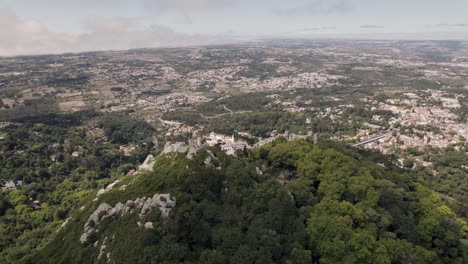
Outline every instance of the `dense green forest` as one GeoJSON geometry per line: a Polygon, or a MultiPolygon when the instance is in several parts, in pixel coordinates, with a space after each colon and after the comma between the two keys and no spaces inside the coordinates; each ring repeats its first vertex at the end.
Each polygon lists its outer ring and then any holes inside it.
{"type": "Polygon", "coordinates": [[[452,147],[442,149],[430,147],[426,147],[422,157],[433,162],[432,168],[418,166],[414,169],[414,173],[418,174],[427,187],[437,192],[448,201],[450,202],[452,207],[458,215],[468,219],[468,176],[466,166],[468,159],[468,152],[465,148],[459,151],[452,147]],[[434,169],[437,173],[435,173],[430,169],[434,169]]]}
{"type": "MultiPolygon", "coordinates": [[[[216,148],[209,148],[199,153],[193,160],[187,160],[183,154],[170,154],[158,156],[154,171],[130,177],[120,177],[120,187],[102,195],[94,202],[95,192],[82,193],[82,199],[75,206],[65,227],[48,235],[52,240],[32,253],[20,256],[12,254],[2,255],[2,262],[45,263],[105,263],[110,259],[110,263],[466,263],[468,256],[468,227],[465,220],[458,217],[437,194],[421,184],[415,174],[394,166],[394,159],[379,154],[353,149],[339,143],[319,140],[316,144],[302,140],[289,142],[280,137],[273,143],[249,152],[238,153],[238,157],[227,156],[216,148]],[[102,218],[98,230],[84,243],[79,243],[86,221],[99,205],[105,203],[111,206],[141,197],[149,197],[159,193],[169,193],[177,202],[166,218],[157,210],[143,216],[136,212],[102,218]],[[153,228],[138,227],[137,221],[153,223],[153,228]]],[[[17,192],[7,193],[7,201],[20,203],[17,192]]]]}
{"type": "MultiPolygon", "coordinates": [[[[103,115],[90,111],[69,114],[45,113],[31,111],[29,115],[20,115],[13,120],[23,122],[0,130],[3,136],[0,142],[0,177],[5,181],[22,182],[23,187],[18,190],[0,191],[0,251],[2,255],[0,263],[15,263],[24,256],[43,246],[74,208],[97,189],[110,183],[112,179],[126,174],[142,162],[149,153],[157,154],[152,138],[155,132],[146,122],[120,114],[103,115]],[[96,144],[94,138],[81,127],[84,121],[94,120],[98,123],[109,142],[96,144]],[[119,149],[120,144],[139,142],[131,156],[124,155],[119,149]]],[[[6,182],[1,181],[0,186],[6,182]]]]}
{"type": "MultiPolygon", "coordinates": [[[[240,96],[201,107],[195,112],[169,112],[166,116],[170,120],[201,122],[208,129],[229,135],[239,130],[263,137],[272,130],[298,132],[310,130],[322,133],[316,144],[306,140],[288,141],[281,137],[269,145],[228,156],[217,147],[202,149],[191,161],[183,154],[159,154],[162,146],[153,145],[164,132],[125,112],[106,114],[90,111],[84,111],[71,114],[58,114],[51,104],[44,113],[36,110],[48,104],[44,101],[28,102],[25,106],[4,111],[1,119],[17,122],[0,130],[0,176],[5,181],[21,182],[21,189],[0,191],[0,263],[146,263],[468,263],[467,193],[466,176],[463,166],[466,162],[466,153],[452,146],[443,149],[427,148],[423,151],[409,149],[407,154],[432,162],[437,174],[419,165],[400,168],[396,157],[349,147],[345,144],[326,140],[324,134],[357,129],[353,124],[341,124],[317,117],[311,117],[311,124],[305,125],[304,115],[286,112],[267,105],[267,99],[254,108],[240,96]],[[166,193],[176,201],[174,206],[141,214],[134,202],[126,214],[99,212],[89,226],[96,229],[84,243],[79,242],[90,218],[104,203],[112,207],[166,193]],[[155,171],[129,175],[149,154],[156,155],[155,171]],[[129,156],[118,149],[123,145],[131,145],[136,148],[129,156]],[[114,189],[98,196],[97,191],[115,182],[114,189]],[[226,113],[225,105],[230,111],[243,111],[235,114],[226,113]]],[[[376,113],[363,109],[344,111],[349,118],[368,119],[375,114],[391,117],[388,112],[376,113]]]]}

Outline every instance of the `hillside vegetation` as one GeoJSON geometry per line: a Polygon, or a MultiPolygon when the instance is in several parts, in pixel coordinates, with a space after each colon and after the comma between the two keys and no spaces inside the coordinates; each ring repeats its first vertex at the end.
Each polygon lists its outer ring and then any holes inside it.
{"type": "MultiPolygon", "coordinates": [[[[409,172],[394,166],[392,160],[379,154],[355,150],[337,143],[322,140],[315,144],[303,140],[287,142],[283,137],[271,144],[230,158],[216,148],[204,149],[191,161],[182,154],[158,155],[154,171],[120,178],[112,190],[97,197],[91,192],[82,204],[77,204],[66,225],[57,232],[54,238],[35,254],[25,256],[18,262],[29,263],[264,263],[465,263],[468,259],[468,227],[465,220],[459,219],[437,194],[425,187],[409,172]],[[162,205],[152,205],[143,210],[138,201],[162,195],[172,198],[161,198],[162,205]],[[87,227],[93,231],[86,241],[79,241],[87,227]],[[99,211],[103,204],[110,205],[107,210],[99,211]],[[122,211],[111,211],[119,206],[122,211]],[[96,221],[90,220],[94,212],[96,221]]],[[[9,262],[3,255],[0,260],[9,262]]]]}

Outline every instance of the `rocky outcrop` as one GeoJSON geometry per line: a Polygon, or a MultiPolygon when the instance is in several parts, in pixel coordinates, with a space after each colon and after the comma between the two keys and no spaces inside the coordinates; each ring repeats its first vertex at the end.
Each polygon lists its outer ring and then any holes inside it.
{"type": "MultiPolygon", "coordinates": [[[[152,210],[152,208],[159,208],[162,217],[167,218],[169,215],[170,210],[176,205],[176,201],[174,197],[172,200],[170,194],[156,194],[151,198],[146,198],[142,206],[141,213],[140,211],[140,216],[142,216],[146,214],[152,210]]],[[[140,200],[140,204],[142,202],[141,198],[140,200]]]]}
{"type": "Polygon", "coordinates": [[[153,155],[148,155],[144,162],[138,167],[139,171],[149,171],[149,172],[153,171],[153,168],[156,162],[156,161],[153,155]]]}
{"type": "Polygon", "coordinates": [[[97,194],[97,198],[98,197],[103,194],[108,192],[114,188],[115,186],[116,185],[121,181],[117,180],[116,181],[110,184],[104,189],[100,189],[97,194]]]}
{"type": "Polygon", "coordinates": [[[66,219],[65,222],[64,221],[56,232],[58,232],[62,229],[65,228],[68,223],[72,218],[73,217],[70,217],[66,219]]]}
{"type": "Polygon", "coordinates": [[[214,168],[218,170],[222,169],[221,168],[220,166],[215,166],[214,163],[218,164],[220,163],[218,158],[209,150],[207,150],[207,154],[208,154],[205,160],[204,161],[205,167],[210,168],[214,168]]]}
{"type": "Polygon", "coordinates": [[[263,175],[263,173],[259,167],[256,167],[256,173],[259,175],[263,175]]]}
{"type": "Polygon", "coordinates": [[[83,243],[87,242],[89,237],[95,232],[95,228],[100,224],[100,221],[108,217],[107,213],[113,208],[110,205],[106,203],[101,203],[98,207],[90,216],[85,224],[84,228],[84,232],[82,234],[80,238],[80,242],[83,243]]]}
{"type": "MultiPolygon", "coordinates": [[[[152,197],[145,197],[137,198],[134,200],[129,200],[124,203],[119,202],[113,207],[106,203],[101,203],[98,207],[90,216],[84,226],[84,230],[80,238],[80,243],[86,243],[91,235],[97,231],[100,224],[106,218],[134,213],[135,211],[139,213],[139,217],[141,218],[150,212],[155,208],[159,209],[162,217],[167,218],[172,208],[174,208],[176,204],[176,199],[169,194],[156,194],[152,197]]],[[[148,229],[153,227],[152,222],[148,222],[143,226],[148,229]]]]}
{"type": "Polygon", "coordinates": [[[100,248],[99,254],[98,257],[98,262],[104,255],[105,257],[105,252],[107,247],[106,243],[107,241],[107,237],[105,237],[103,242],[100,248]]]}

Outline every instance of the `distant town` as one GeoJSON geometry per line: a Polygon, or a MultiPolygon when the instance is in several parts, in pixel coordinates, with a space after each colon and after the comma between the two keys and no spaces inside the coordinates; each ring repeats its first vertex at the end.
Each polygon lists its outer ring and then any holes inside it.
{"type": "MultiPolygon", "coordinates": [[[[442,148],[452,146],[461,151],[465,151],[468,136],[467,105],[468,46],[464,43],[440,42],[354,41],[344,42],[296,41],[291,49],[292,41],[272,41],[254,45],[246,43],[235,48],[224,46],[152,50],[148,49],[119,52],[108,52],[30,57],[3,58],[0,74],[0,113],[20,108],[35,101],[48,100],[48,105],[63,113],[91,110],[109,114],[122,112],[142,119],[161,132],[153,140],[163,153],[180,152],[191,156],[204,146],[218,146],[229,155],[268,143],[281,136],[289,139],[322,137],[347,142],[351,145],[379,151],[386,154],[396,154],[403,158],[408,157],[424,166],[431,166],[431,160],[418,155],[409,155],[406,151],[415,149],[422,153],[427,146],[442,148]],[[261,122],[258,128],[247,127],[242,123],[253,118],[253,122],[261,122]],[[292,121],[285,121],[285,117],[294,117],[292,121]]],[[[81,127],[94,142],[104,144],[109,141],[102,127],[92,120],[81,127]]],[[[118,150],[128,157],[140,146],[130,144],[118,146],[118,150]]],[[[85,152],[82,146],[75,146],[70,155],[79,159],[85,152]]],[[[1,122],[0,127],[21,126],[21,122],[1,122]]],[[[3,188],[12,188],[22,185],[9,183],[3,188]]],[[[8,135],[1,132],[0,141],[8,135]]]]}

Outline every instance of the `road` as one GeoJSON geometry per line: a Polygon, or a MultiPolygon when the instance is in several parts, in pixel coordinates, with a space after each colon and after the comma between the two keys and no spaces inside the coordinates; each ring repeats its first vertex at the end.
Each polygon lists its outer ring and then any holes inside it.
{"type": "Polygon", "coordinates": [[[386,130],[381,134],[379,135],[365,140],[354,144],[351,146],[355,147],[367,144],[381,139],[385,137],[389,136],[390,133],[392,133],[392,130],[386,130]]]}

